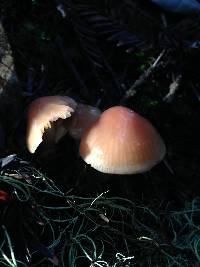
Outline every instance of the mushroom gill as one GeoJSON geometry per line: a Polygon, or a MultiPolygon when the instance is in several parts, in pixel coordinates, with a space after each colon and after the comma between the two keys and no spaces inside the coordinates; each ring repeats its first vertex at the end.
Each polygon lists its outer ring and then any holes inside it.
{"type": "Polygon", "coordinates": [[[34,153],[39,145],[43,140],[43,135],[46,130],[51,127],[51,123],[56,121],[59,119],[65,119],[70,117],[75,110],[77,105],[75,101],[71,98],[66,96],[60,96],[49,96],[41,97],[33,101],[30,105],[28,111],[28,120],[26,140],[27,145],[28,149],[31,153],[34,153]]]}

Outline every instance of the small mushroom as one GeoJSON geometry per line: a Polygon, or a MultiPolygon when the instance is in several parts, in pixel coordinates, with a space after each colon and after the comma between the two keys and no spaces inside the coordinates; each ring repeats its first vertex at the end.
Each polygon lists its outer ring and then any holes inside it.
{"type": "MultiPolygon", "coordinates": [[[[28,117],[27,134],[26,139],[28,150],[33,154],[39,145],[43,140],[43,135],[46,129],[51,128],[51,123],[56,121],[60,119],[65,119],[70,117],[75,110],[77,105],[75,101],[71,98],[66,96],[44,96],[46,97],[41,97],[33,101],[30,105],[28,111],[28,117]]],[[[59,138],[66,133],[63,133],[63,129],[61,127],[62,133],[55,133],[55,139],[59,138]]]]}
{"type": "Polygon", "coordinates": [[[80,147],[80,155],[86,163],[90,165],[97,170],[104,173],[119,174],[130,174],[146,172],[163,159],[166,152],[165,144],[159,134],[150,122],[135,112],[125,107],[120,106],[116,106],[110,108],[103,112],[101,116],[85,131],[81,140],[80,147]]]}
{"type": "Polygon", "coordinates": [[[78,104],[74,114],[73,113],[72,121],[70,124],[69,129],[69,133],[72,137],[76,139],[80,139],[87,128],[94,123],[96,119],[100,116],[101,112],[98,108],[88,105],[82,104],[78,104]]]}

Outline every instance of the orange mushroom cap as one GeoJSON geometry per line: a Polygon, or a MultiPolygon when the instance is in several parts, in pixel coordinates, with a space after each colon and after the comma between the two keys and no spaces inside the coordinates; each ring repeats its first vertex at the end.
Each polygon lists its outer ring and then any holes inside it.
{"type": "Polygon", "coordinates": [[[66,96],[44,96],[46,97],[41,97],[33,101],[30,105],[28,111],[28,117],[27,134],[26,139],[28,150],[33,154],[43,139],[43,134],[46,129],[51,128],[51,123],[59,119],[65,119],[72,116],[71,115],[75,110],[77,105],[75,101],[71,98],[66,96]]]}
{"type": "Polygon", "coordinates": [[[82,138],[80,146],[80,154],[84,161],[89,164],[95,169],[104,173],[121,174],[129,174],[145,172],[151,169],[155,165],[162,160],[166,152],[165,144],[159,134],[150,122],[135,112],[125,107],[120,106],[116,106],[110,108],[102,113],[102,114],[85,132],[82,138]]]}

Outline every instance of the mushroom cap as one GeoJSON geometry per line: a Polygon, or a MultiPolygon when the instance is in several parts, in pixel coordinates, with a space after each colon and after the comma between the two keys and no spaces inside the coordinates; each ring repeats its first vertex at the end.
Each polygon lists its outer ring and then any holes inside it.
{"type": "Polygon", "coordinates": [[[80,139],[82,136],[84,132],[89,126],[93,124],[96,119],[100,116],[101,112],[97,107],[95,107],[88,105],[82,104],[78,104],[78,105],[72,119],[72,121],[70,124],[69,130],[69,134],[74,138],[76,139],[80,139]]]}
{"type": "Polygon", "coordinates": [[[44,96],[46,97],[41,97],[33,101],[30,105],[28,111],[28,120],[26,140],[28,149],[33,154],[37,148],[42,141],[44,132],[46,129],[51,128],[51,122],[57,121],[59,119],[65,119],[72,116],[71,115],[75,110],[77,105],[75,101],[71,98],[66,96],[44,96]]]}
{"type": "Polygon", "coordinates": [[[80,146],[80,155],[86,163],[90,164],[94,168],[99,171],[104,173],[121,174],[128,174],[141,173],[150,170],[155,165],[162,160],[166,152],[165,144],[159,134],[150,122],[135,112],[125,107],[120,106],[116,106],[110,108],[103,112],[101,116],[86,130],[82,138],[80,146]]]}

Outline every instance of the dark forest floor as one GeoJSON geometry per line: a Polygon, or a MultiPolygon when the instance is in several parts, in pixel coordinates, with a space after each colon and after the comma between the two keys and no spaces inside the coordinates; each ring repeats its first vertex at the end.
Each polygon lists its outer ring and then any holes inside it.
{"type": "Polygon", "coordinates": [[[168,266],[200,266],[200,163],[200,129],[199,125],[200,103],[200,47],[198,43],[200,39],[200,15],[182,15],[165,12],[148,1],[124,0],[68,1],[55,1],[23,0],[18,3],[8,0],[1,4],[1,19],[13,52],[16,72],[19,82],[15,93],[6,92],[0,108],[0,120],[5,141],[1,146],[1,158],[8,159],[8,155],[15,154],[2,168],[1,194],[6,193],[6,197],[0,197],[1,231],[0,259],[5,266],[54,266],[98,266],[102,267],[143,266],[163,267],[168,266]],[[102,174],[88,166],[78,156],[78,143],[67,135],[56,145],[47,146],[43,143],[33,156],[27,150],[25,142],[27,109],[30,102],[41,96],[58,94],[73,97],[76,101],[96,106],[103,110],[115,105],[124,105],[136,111],[151,121],[166,142],[167,152],[166,159],[147,173],[127,176],[102,174]]]}

